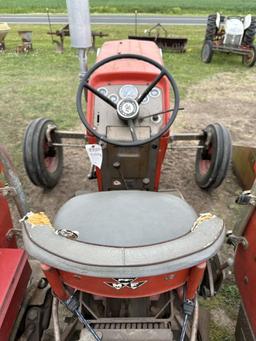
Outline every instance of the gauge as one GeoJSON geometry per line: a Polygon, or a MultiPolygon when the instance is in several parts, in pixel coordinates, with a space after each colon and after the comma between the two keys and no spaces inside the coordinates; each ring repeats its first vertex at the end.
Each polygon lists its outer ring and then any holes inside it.
{"type": "Polygon", "coordinates": [[[113,93],[114,94],[110,94],[108,97],[112,102],[117,103],[118,103],[119,99],[119,98],[117,94],[113,93]]]}
{"type": "Polygon", "coordinates": [[[156,98],[160,96],[161,92],[159,88],[155,87],[150,91],[149,95],[154,98],[156,98]]]}
{"type": "Polygon", "coordinates": [[[149,101],[149,96],[147,95],[143,100],[141,103],[143,104],[147,104],[149,101]]]}
{"type": "Polygon", "coordinates": [[[160,115],[153,115],[151,118],[152,122],[156,124],[160,122],[161,122],[161,118],[160,115]]]}
{"type": "Polygon", "coordinates": [[[107,96],[108,95],[108,91],[105,87],[101,87],[97,89],[102,95],[107,96]]]}
{"type": "Polygon", "coordinates": [[[139,93],[137,88],[135,86],[131,85],[125,85],[121,87],[119,91],[119,94],[122,99],[127,98],[135,99],[137,98],[139,93]]]}

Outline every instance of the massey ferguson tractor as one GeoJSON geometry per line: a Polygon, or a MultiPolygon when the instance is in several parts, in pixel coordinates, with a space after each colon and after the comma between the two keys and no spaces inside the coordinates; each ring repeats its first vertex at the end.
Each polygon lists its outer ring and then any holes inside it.
{"type": "MultiPolygon", "coordinates": [[[[194,308],[193,319],[189,321],[185,340],[208,340],[206,320],[197,302],[193,309],[193,300],[184,303],[184,289],[188,293],[188,288],[184,271],[172,272],[162,276],[143,277],[135,279],[131,278],[100,278],[81,275],[81,270],[69,273],[41,265],[48,277],[58,282],[50,282],[54,293],[60,295],[62,290],[80,299],[80,306],[73,300],[66,302],[64,296],[61,301],[78,316],[82,324],[76,319],[68,317],[59,317],[58,310],[59,297],[53,296],[48,282],[34,266],[32,272],[25,251],[17,247],[17,238],[19,243],[24,224],[37,229],[49,229],[49,221],[45,215],[30,213],[21,184],[10,159],[4,147],[0,145],[0,265],[1,273],[0,300],[0,339],[13,341],[44,340],[109,340],[178,340],[183,318],[183,309],[190,317],[194,308]],[[9,205],[13,201],[21,218],[26,217],[27,223],[23,218],[21,228],[12,222],[9,205]],[[160,290],[165,292],[147,297],[141,295],[152,295],[151,289],[155,293],[160,290]],[[91,334],[85,329],[81,329],[84,323],[91,334]],[[86,285],[86,291],[81,291],[81,287],[86,285]],[[61,275],[62,284],[58,286],[60,278],[61,275]],[[178,281],[184,283],[179,286],[178,281]],[[73,282],[71,287],[69,280],[73,282]]],[[[227,241],[235,246],[236,250],[234,267],[236,280],[241,296],[241,304],[235,334],[236,341],[254,341],[256,336],[256,304],[255,300],[256,270],[255,254],[256,250],[255,234],[256,222],[256,179],[251,189],[241,193],[236,202],[242,206],[243,210],[232,233],[227,232],[227,241]]],[[[210,297],[209,292],[216,293],[223,275],[219,270],[218,258],[214,257],[206,261],[207,268],[197,294],[210,297]]],[[[200,216],[199,225],[208,220],[207,233],[213,230],[207,216],[200,216]]],[[[58,235],[74,241],[71,231],[65,231],[65,237],[63,233],[58,235]]],[[[194,270],[187,268],[188,277],[195,275],[194,270]]],[[[58,268],[66,263],[67,256],[61,259],[58,268]]],[[[74,250],[69,248],[69,252],[74,255],[74,250]]],[[[56,247],[53,257],[59,251],[56,247]]],[[[197,252],[191,258],[199,257],[197,252]]],[[[109,266],[108,271],[114,271],[109,266]]],[[[139,271],[131,267],[132,271],[139,271]]],[[[32,238],[34,232],[30,231],[32,238]]],[[[164,242],[163,247],[168,246],[164,242]]]]}
{"type": "MultiPolygon", "coordinates": [[[[97,178],[99,192],[82,193],[70,199],[58,211],[52,222],[44,212],[31,212],[27,208],[21,222],[24,247],[30,256],[38,261],[53,295],[52,310],[52,324],[55,340],[101,340],[105,341],[122,340],[169,340],[207,340],[197,299],[199,295],[209,297],[215,294],[219,289],[223,271],[218,255],[226,234],[223,220],[208,212],[199,215],[183,198],[180,193],[166,190],[158,191],[161,167],[169,146],[178,141],[197,140],[196,171],[196,181],[201,188],[210,190],[220,185],[228,169],[231,153],[231,141],[228,129],[217,123],[208,125],[201,133],[172,134],[170,129],[179,111],[179,90],[170,72],[164,67],[160,49],[152,42],[130,40],[112,41],[104,44],[97,55],[97,63],[88,70],[86,63],[86,52],[91,43],[88,4],[85,0],[67,0],[72,46],[78,49],[81,69],[81,81],[78,87],[76,102],[79,116],[86,129],[85,133],[60,131],[50,119],[40,118],[32,121],[26,130],[24,144],[24,162],[29,177],[34,184],[46,188],[53,188],[60,178],[63,164],[63,139],[81,139],[92,163],[90,178],[97,178]],[[66,323],[59,317],[58,303],[63,304],[74,317],[65,319],[66,323]]],[[[44,331],[48,326],[48,316],[38,310],[23,317],[19,334],[26,340],[40,340],[44,331]],[[33,318],[37,322],[31,326],[33,318]]],[[[231,234],[227,237],[232,242],[237,239],[231,234]]]]}
{"type": "Polygon", "coordinates": [[[242,56],[242,61],[244,65],[251,67],[255,64],[256,58],[256,49],[253,43],[256,32],[256,17],[250,15],[250,14],[244,17],[225,17],[218,13],[208,16],[205,38],[201,53],[201,58],[204,63],[210,63],[212,59],[214,52],[220,52],[237,54],[242,56]]]}

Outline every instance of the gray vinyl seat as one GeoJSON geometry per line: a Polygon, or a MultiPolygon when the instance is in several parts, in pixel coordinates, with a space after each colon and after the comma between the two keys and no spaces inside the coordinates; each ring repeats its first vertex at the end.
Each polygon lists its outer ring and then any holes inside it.
{"type": "Polygon", "coordinates": [[[223,221],[215,216],[195,227],[194,223],[198,217],[192,207],[182,199],[169,193],[159,192],[133,191],[112,191],[108,192],[99,192],[80,195],[69,200],[59,209],[52,225],[39,225],[33,226],[25,221],[23,232],[24,245],[29,254],[42,262],[61,270],[79,274],[100,277],[138,277],[150,275],[156,275],[176,271],[196,265],[214,255],[223,243],[225,232],[223,221]]]}

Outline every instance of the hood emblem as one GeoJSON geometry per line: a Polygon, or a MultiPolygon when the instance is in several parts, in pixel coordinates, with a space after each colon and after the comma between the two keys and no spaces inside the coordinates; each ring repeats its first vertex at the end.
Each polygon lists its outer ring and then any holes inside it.
{"type": "Polygon", "coordinates": [[[113,281],[115,282],[104,282],[106,285],[117,290],[119,290],[125,288],[129,288],[133,290],[137,289],[146,283],[148,281],[137,281],[136,282],[137,278],[132,278],[126,279],[122,278],[118,279],[117,278],[113,278],[113,281]]]}

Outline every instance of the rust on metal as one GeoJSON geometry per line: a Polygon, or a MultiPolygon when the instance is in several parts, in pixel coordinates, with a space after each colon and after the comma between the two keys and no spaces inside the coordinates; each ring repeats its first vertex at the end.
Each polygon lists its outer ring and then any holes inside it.
{"type": "Polygon", "coordinates": [[[22,45],[17,46],[16,51],[18,53],[27,53],[33,50],[32,41],[32,31],[18,31],[19,36],[20,36],[22,41],[22,45]]]}
{"type": "Polygon", "coordinates": [[[3,52],[5,49],[5,41],[4,41],[10,29],[10,28],[7,23],[0,23],[0,52],[3,52]]]}
{"type": "Polygon", "coordinates": [[[172,37],[168,36],[168,33],[166,29],[159,23],[145,31],[145,35],[136,35],[138,34],[128,36],[128,39],[132,39],[141,40],[151,41],[155,42],[158,46],[160,48],[164,50],[168,50],[174,52],[184,53],[186,51],[186,47],[188,39],[183,37],[172,37]],[[164,32],[164,36],[161,36],[161,31],[164,32]]]}
{"type": "MultiPolygon", "coordinates": [[[[69,37],[70,35],[69,24],[68,24],[66,25],[60,29],[55,31],[50,30],[50,31],[46,33],[49,35],[54,36],[54,35],[60,39],[59,41],[54,39],[51,41],[56,44],[56,51],[62,53],[64,52],[64,37],[69,37]]],[[[108,35],[108,34],[101,31],[92,31],[92,47],[91,47],[95,52],[96,50],[96,38],[99,37],[101,38],[109,36],[108,35]]]]}

